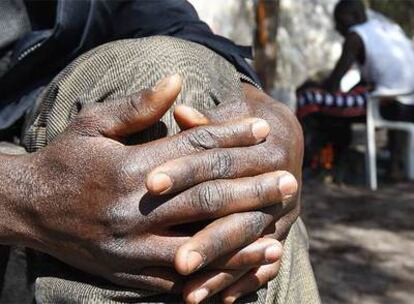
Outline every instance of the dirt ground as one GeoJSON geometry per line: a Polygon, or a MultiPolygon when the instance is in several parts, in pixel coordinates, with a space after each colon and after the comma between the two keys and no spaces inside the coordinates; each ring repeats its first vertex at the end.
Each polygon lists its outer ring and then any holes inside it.
{"type": "Polygon", "coordinates": [[[414,184],[406,183],[380,186],[380,191],[372,192],[362,187],[348,187],[312,182],[305,182],[304,193],[304,206],[303,217],[308,228],[311,242],[311,258],[323,303],[328,304],[414,304],[414,184]]]}

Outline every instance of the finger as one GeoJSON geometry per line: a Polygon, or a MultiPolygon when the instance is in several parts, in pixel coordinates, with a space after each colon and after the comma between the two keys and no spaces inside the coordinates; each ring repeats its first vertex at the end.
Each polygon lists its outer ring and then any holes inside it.
{"type": "MultiPolygon", "coordinates": [[[[268,161],[272,155],[261,157],[261,149],[256,149],[256,147],[247,148],[217,149],[210,150],[168,161],[151,171],[146,180],[151,182],[146,184],[148,189],[152,194],[164,194],[178,192],[198,184],[206,181],[227,178],[236,178],[255,175],[268,171],[272,171],[278,167],[273,167],[276,161],[268,161]],[[157,181],[162,181],[167,180],[170,182],[162,185],[157,181]]],[[[280,181],[281,191],[285,193],[293,193],[297,187],[297,181],[292,177],[286,176],[285,179],[280,181]]]]}
{"type": "Polygon", "coordinates": [[[210,297],[219,292],[239,279],[246,271],[237,270],[229,270],[227,271],[210,271],[197,275],[186,284],[185,285],[183,291],[183,296],[186,303],[199,303],[209,297],[210,297]]]}
{"type": "Polygon", "coordinates": [[[174,117],[181,130],[184,130],[199,126],[205,125],[210,123],[209,119],[203,114],[195,109],[191,107],[184,105],[178,105],[174,110],[174,117]]]}
{"type": "Polygon", "coordinates": [[[228,288],[222,293],[222,299],[224,303],[228,304],[233,303],[242,296],[256,291],[261,287],[276,277],[278,272],[280,268],[280,261],[273,264],[261,266],[256,269],[252,270],[246,274],[228,288]]]}
{"type": "MultiPolygon", "coordinates": [[[[171,137],[161,139],[145,144],[148,158],[153,158],[154,153],[159,156],[156,162],[161,163],[171,159],[210,149],[219,148],[241,147],[253,145],[263,141],[269,133],[270,128],[267,122],[261,119],[251,118],[248,119],[238,120],[222,124],[217,124],[194,128],[171,137]]],[[[157,176],[149,175],[146,181],[147,188],[152,192],[161,193],[169,188],[168,176],[162,175],[161,171],[157,176]]],[[[137,162],[142,162],[143,154],[140,148],[139,159],[133,158],[134,147],[130,147],[131,153],[132,161],[137,162]]]]}
{"type": "Polygon", "coordinates": [[[282,255],[282,244],[278,241],[274,239],[266,238],[260,238],[255,242],[240,250],[227,256],[220,258],[212,262],[207,268],[212,269],[227,269],[236,270],[249,269],[264,265],[270,264],[274,263],[280,259],[282,255]]]}
{"type": "Polygon", "coordinates": [[[108,276],[107,277],[108,280],[118,285],[131,288],[138,289],[153,290],[158,292],[179,293],[182,291],[183,287],[184,278],[175,272],[174,269],[165,267],[152,267],[150,268],[146,268],[142,270],[137,274],[131,273],[115,273],[108,276]]]}
{"type": "Polygon", "coordinates": [[[230,215],[215,221],[196,234],[177,250],[175,257],[175,267],[178,272],[184,275],[187,275],[201,268],[217,258],[227,254],[247,245],[252,243],[260,237],[265,229],[272,221],[272,215],[256,211],[258,212],[249,212],[230,215]]]}
{"type": "MultiPolygon", "coordinates": [[[[174,269],[174,264],[175,254],[180,246],[184,245],[191,237],[186,236],[182,236],[178,233],[174,232],[169,232],[165,235],[149,235],[142,232],[140,237],[124,237],[110,241],[105,242],[101,247],[102,251],[106,254],[97,256],[103,266],[107,267],[106,273],[118,273],[141,274],[141,269],[154,267],[161,268],[166,267],[174,269]]],[[[89,265],[95,266],[95,261],[86,264],[84,263],[79,264],[75,261],[74,263],[77,267],[89,269],[89,265]]],[[[94,267],[89,270],[94,274],[94,267]]]]}
{"type": "Polygon", "coordinates": [[[181,105],[177,106],[174,111],[174,116],[176,120],[178,125],[184,129],[190,128],[211,123],[222,121],[235,120],[233,119],[248,117],[251,112],[244,100],[239,100],[234,102],[228,103],[222,103],[215,107],[209,109],[197,110],[189,106],[181,105]]]}
{"type": "MultiPolygon", "coordinates": [[[[159,222],[160,225],[167,226],[177,225],[209,219],[213,219],[236,213],[257,210],[268,206],[277,205],[281,206],[278,208],[286,207],[294,197],[298,188],[296,180],[291,174],[285,171],[277,171],[252,177],[228,180],[219,180],[211,181],[200,184],[173,197],[160,204],[153,204],[153,219],[159,222]]],[[[143,210],[143,201],[140,205],[140,209],[143,210]]]]}
{"type": "Polygon", "coordinates": [[[294,201],[292,203],[292,207],[294,208],[290,208],[290,211],[287,207],[285,211],[285,212],[279,215],[275,212],[275,221],[273,237],[279,240],[281,240],[286,239],[291,227],[298,218],[300,214],[301,207],[300,202],[300,197],[299,197],[294,201]]]}
{"type": "Polygon", "coordinates": [[[87,129],[92,127],[100,134],[110,138],[117,139],[136,133],[145,129],[157,122],[173,104],[181,89],[182,81],[180,76],[177,74],[160,80],[152,89],[143,90],[138,93],[130,95],[120,100],[108,100],[103,103],[98,103],[87,106],[81,110],[76,120],[76,122],[86,128],[85,132],[92,131],[87,129]]]}
{"type": "MultiPolygon", "coordinates": [[[[128,241],[122,240],[121,243],[115,241],[106,245],[109,252],[113,252],[111,258],[115,260],[112,264],[117,270],[130,273],[134,271],[136,272],[145,267],[173,267],[174,263],[175,255],[178,249],[188,241],[191,238],[187,236],[182,236],[175,232],[170,232],[170,235],[144,235],[136,238],[132,238],[128,241]]],[[[108,259],[107,262],[111,262],[108,259]]]]}
{"type": "Polygon", "coordinates": [[[181,105],[176,108],[174,112],[177,123],[182,123],[184,127],[189,126],[194,127],[200,125],[204,125],[206,120],[210,123],[213,123],[222,121],[226,121],[248,117],[252,111],[248,108],[247,103],[243,100],[239,100],[234,102],[228,103],[222,103],[215,107],[208,109],[196,110],[192,107],[181,105]]]}

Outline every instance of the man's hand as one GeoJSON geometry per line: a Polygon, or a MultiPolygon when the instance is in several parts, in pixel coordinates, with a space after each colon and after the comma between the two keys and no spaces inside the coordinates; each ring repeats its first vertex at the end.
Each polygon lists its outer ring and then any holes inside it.
{"type": "MultiPolygon", "coordinates": [[[[246,148],[238,148],[226,149],[223,154],[216,150],[207,151],[200,153],[189,161],[189,156],[170,161],[158,167],[150,173],[149,179],[161,174],[170,182],[160,187],[151,184],[147,187],[154,193],[169,193],[193,186],[204,181],[219,178],[239,178],[247,176],[253,176],[276,170],[285,170],[291,172],[300,182],[303,151],[303,141],[301,128],[293,114],[284,106],[250,85],[244,85],[246,100],[231,104],[226,104],[207,111],[203,114],[185,106],[178,106],[175,111],[175,116],[182,129],[186,129],[201,125],[251,116],[261,117],[270,123],[271,129],[270,134],[264,143],[246,148]]],[[[214,271],[197,274],[195,279],[187,283],[184,296],[186,301],[190,303],[196,303],[230,286],[222,294],[224,302],[232,303],[242,295],[256,290],[261,286],[276,276],[280,263],[278,261],[270,265],[265,265],[252,269],[247,267],[243,270],[214,271]]],[[[285,238],[291,226],[298,216],[300,208],[300,197],[297,184],[292,182],[292,176],[285,175],[278,187],[281,192],[278,202],[275,206],[253,213],[246,213],[242,216],[238,215],[228,220],[228,227],[236,227],[233,232],[234,239],[242,239],[243,229],[239,230],[238,221],[243,221],[243,216],[251,216],[250,221],[259,225],[266,233],[265,237],[281,240],[285,238]],[[270,223],[261,219],[270,217],[270,223]]],[[[212,245],[202,238],[202,232],[198,234],[180,247],[175,258],[176,268],[182,273],[187,275],[205,264],[201,263],[189,270],[186,261],[189,253],[200,252],[200,248],[205,248],[212,245]]],[[[237,203],[243,206],[243,198],[237,203]]],[[[199,261],[207,261],[204,256],[199,261]]],[[[234,243],[240,247],[242,243],[234,243]]],[[[258,192],[256,197],[260,197],[258,192]]]]}
{"type": "MultiPolygon", "coordinates": [[[[172,77],[162,81],[152,90],[146,90],[122,100],[109,101],[84,107],[67,130],[46,148],[28,156],[10,156],[0,155],[1,166],[0,183],[0,210],[3,219],[0,223],[0,236],[3,243],[13,244],[18,243],[50,254],[69,264],[124,286],[162,291],[178,291],[182,278],[174,269],[174,258],[179,247],[184,245],[190,238],[171,229],[180,224],[220,218],[199,232],[196,238],[214,247],[198,248],[207,264],[222,255],[223,260],[211,265],[214,269],[241,269],[276,262],[280,256],[280,246],[276,240],[264,240],[251,244],[261,235],[274,218],[262,212],[242,213],[272,205],[283,198],[284,192],[279,186],[289,173],[275,172],[231,181],[223,180],[207,181],[174,195],[154,196],[147,192],[145,178],[155,167],[173,159],[213,151],[253,146],[263,141],[269,133],[269,125],[261,119],[247,118],[225,123],[214,123],[208,126],[194,128],[174,136],[135,146],[125,146],[117,140],[127,136],[139,132],[155,123],[170,108],[181,88],[180,77],[172,77]],[[241,212],[238,218],[238,229],[243,231],[243,238],[239,240],[233,238],[233,228],[229,227],[235,212],[241,212]],[[248,249],[235,251],[237,247],[249,245],[248,249]],[[244,204],[238,204],[241,198],[245,198],[244,204]]],[[[179,270],[183,273],[196,270],[194,261],[179,270]]],[[[168,180],[161,178],[157,183],[168,184],[168,180]]],[[[154,177],[147,180],[147,186],[155,182],[154,177]]]]}

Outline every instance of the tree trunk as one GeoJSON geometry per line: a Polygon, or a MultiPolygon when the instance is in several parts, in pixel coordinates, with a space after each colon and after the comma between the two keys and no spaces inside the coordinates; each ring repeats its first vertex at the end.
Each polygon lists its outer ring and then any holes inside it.
{"type": "Polygon", "coordinates": [[[277,40],[276,40],[279,21],[280,0],[259,0],[256,6],[256,23],[255,46],[255,68],[263,84],[265,91],[270,93],[273,88],[276,79],[277,57],[277,40]]]}

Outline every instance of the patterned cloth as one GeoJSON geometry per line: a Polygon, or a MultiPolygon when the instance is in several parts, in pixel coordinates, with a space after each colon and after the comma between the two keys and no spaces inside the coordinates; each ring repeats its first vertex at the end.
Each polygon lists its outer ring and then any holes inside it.
{"type": "MultiPolygon", "coordinates": [[[[77,59],[55,78],[39,97],[37,108],[29,119],[24,138],[24,144],[29,151],[35,151],[45,146],[64,130],[83,105],[88,103],[99,102],[108,97],[114,98],[135,92],[141,89],[151,87],[162,77],[176,73],[183,77],[183,89],[175,103],[191,105],[199,109],[210,108],[225,102],[231,102],[243,98],[240,78],[250,81],[236,71],[232,65],[214,52],[200,45],[179,39],[159,36],[149,38],[118,41],[100,46],[77,59]]],[[[167,295],[157,295],[144,290],[122,289],[98,280],[67,266],[61,267],[62,263],[40,254],[41,263],[36,275],[36,302],[41,303],[180,303],[180,297],[167,295]]],[[[293,226],[285,243],[281,269],[278,277],[256,293],[240,299],[238,303],[276,303],[293,304],[304,303],[309,304],[320,303],[319,297],[308,255],[308,239],[303,223],[299,219],[293,226]]],[[[139,141],[146,141],[165,136],[165,129],[154,126],[139,141]]],[[[175,134],[178,130],[170,110],[162,119],[168,129],[169,134],[175,134]]],[[[206,303],[220,303],[216,297],[206,303]]]]}
{"type": "Polygon", "coordinates": [[[368,92],[364,87],[359,86],[346,93],[337,92],[339,93],[332,93],[324,91],[320,89],[312,88],[300,91],[297,95],[298,105],[297,115],[300,119],[310,114],[318,112],[331,116],[344,117],[357,117],[365,115],[368,92]]]}

